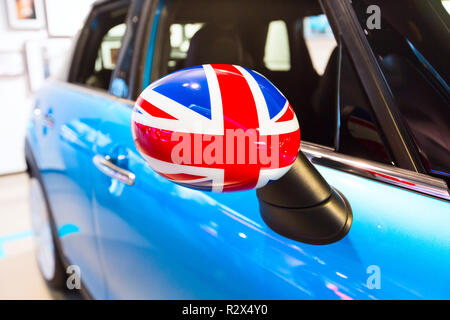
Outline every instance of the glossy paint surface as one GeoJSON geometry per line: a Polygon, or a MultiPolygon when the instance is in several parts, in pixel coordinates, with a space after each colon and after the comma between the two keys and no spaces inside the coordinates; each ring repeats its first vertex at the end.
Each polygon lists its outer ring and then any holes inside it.
{"type": "Polygon", "coordinates": [[[123,167],[136,174],[135,186],[128,186],[98,173],[94,175],[95,213],[109,298],[250,299],[393,299],[449,298],[450,236],[447,228],[450,223],[450,208],[447,202],[442,201],[323,167],[317,167],[328,182],[345,194],[353,208],[354,222],[349,234],[338,243],[322,246],[307,245],[287,239],[275,233],[266,226],[260,217],[255,191],[220,194],[193,190],[174,184],[151,170],[135,149],[129,127],[131,111],[130,106],[115,102],[108,110],[98,136],[96,151],[101,154],[120,149],[123,167]],[[374,282],[370,277],[379,271],[380,288],[368,289],[374,282]]]}
{"type": "Polygon", "coordinates": [[[170,182],[152,170],[136,150],[130,128],[132,106],[93,91],[54,83],[38,94],[37,105],[43,113],[53,118],[53,124],[36,120],[30,123],[27,139],[31,144],[43,177],[66,258],[81,268],[84,284],[95,298],[107,298],[300,299],[449,299],[450,233],[450,206],[447,202],[323,167],[317,167],[330,184],[340,190],[349,200],[353,210],[354,221],[349,234],[338,243],[322,246],[307,245],[284,238],[268,228],[260,217],[255,190],[223,194],[192,190],[170,182]],[[95,154],[108,155],[120,167],[137,175],[132,187],[104,175],[93,166],[92,159],[95,154]],[[379,276],[379,289],[370,287],[375,284],[373,276],[379,276]]]}
{"type": "Polygon", "coordinates": [[[346,195],[353,209],[354,221],[349,234],[340,242],[324,246],[307,245],[284,238],[270,230],[260,218],[255,191],[220,194],[193,190],[175,184],[161,177],[148,166],[135,148],[130,128],[131,106],[87,95],[83,92],[54,85],[50,90],[54,106],[61,105],[64,110],[59,118],[55,108],[54,140],[46,141],[40,125],[30,125],[28,138],[39,161],[58,228],[76,225],[75,231],[61,237],[65,254],[71,263],[81,267],[86,285],[95,298],[229,298],[320,299],[448,298],[450,258],[450,207],[446,202],[322,167],[318,168],[328,181],[346,195]],[[135,186],[129,186],[108,177],[92,168],[92,154],[110,154],[120,166],[136,174],[135,186]],[[71,106],[77,105],[80,113],[80,101],[87,103],[91,98],[90,111],[83,116],[71,113],[71,106]],[[367,284],[376,268],[380,271],[380,289],[368,289],[367,284]],[[98,116],[104,120],[97,127],[92,111],[94,100],[100,109],[98,116]],[[103,278],[106,282],[106,292],[103,296],[103,278]]]}

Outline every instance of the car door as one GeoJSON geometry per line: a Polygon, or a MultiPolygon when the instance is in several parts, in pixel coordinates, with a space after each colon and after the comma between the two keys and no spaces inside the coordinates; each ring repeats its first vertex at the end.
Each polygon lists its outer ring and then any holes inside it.
{"type": "MultiPolygon", "coordinates": [[[[75,47],[72,69],[67,79],[50,83],[40,92],[37,98],[38,118],[42,124],[39,133],[40,139],[39,144],[41,149],[46,151],[39,155],[41,172],[48,195],[58,234],[66,261],[70,264],[77,265],[81,273],[81,280],[87,291],[97,298],[104,298],[106,293],[95,227],[93,211],[93,186],[91,176],[94,169],[94,146],[102,117],[112,102],[110,97],[102,87],[95,86],[96,80],[87,73],[90,59],[98,64],[106,44],[111,51],[117,43],[120,32],[114,35],[114,43],[107,43],[108,31],[93,22],[101,23],[105,8],[97,5],[91,13],[75,47]],[[85,63],[84,67],[74,67],[80,60],[85,63]],[[85,71],[86,81],[81,81],[81,75],[85,71]],[[91,49],[95,45],[99,49],[92,53],[91,49]]],[[[113,64],[112,60],[99,63],[104,67],[108,67],[106,63],[113,64]]],[[[100,72],[109,70],[101,69],[100,72]]]]}
{"type": "MultiPolygon", "coordinates": [[[[448,295],[448,270],[450,263],[448,248],[450,239],[446,226],[450,223],[450,212],[445,184],[440,180],[389,165],[336,151],[332,148],[304,142],[302,148],[330,184],[342,192],[350,202],[353,212],[353,224],[347,236],[338,242],[321,246],[305,244],[284,237],[271,230],[261,218],[255,191],[228,193],[212,193],[188,189],[165,180],[150,168],[136,150],[130,128],[133,100],[120,99],[111,104],[103,117],[94,152],[115,173],[107,175],[104,170],[93,171],[94,212],[109,298],[192,299],[338,299],[441,298],[448,295]]],[[[154,58],[161,54],[155,45],[157,32],[153,29],[148,31],[146,75],[154,72],[154,58]]],[[[160,15],[164,13],[164,3],[152,10],[150,27],[165,30],[160,15]]]]}
{"type": "Polygon", "coordinates": [[[47,117],[52,116],[54,120],[48,121],[41,133],[40,149],[45,151],[40,155],[41,160],[40,165],[41,173],[48,196],[58,234],[63,250],[63,254],[68,263],[79,266],[82,271],[82,280],[89,290],[100,297],[104,297],[104,284],[101,269],[93,218],[92,205],[92,186],[90,178],[93,165],[92,160],[96,132],[100,125],[100,119],[101,109],[107,107],[107,102],[99,96],[74,86],[60,83],[53,83],[40,94],[47,96],[40,102],[47,117]]]}

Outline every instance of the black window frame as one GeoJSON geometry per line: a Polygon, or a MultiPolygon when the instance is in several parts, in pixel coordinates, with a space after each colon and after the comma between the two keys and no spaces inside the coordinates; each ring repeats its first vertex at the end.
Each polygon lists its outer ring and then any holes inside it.
{"type": "Polygon", "coordinates": [[[116,67],[113,71],[111,77],[110,87],[108,91],[113,95],[119,98],[132,99],[134,98],[136,78],[135,77],[135,70],[142,47],[141,40],[146,22],[145,18],[148,11],[147,1],[135,0],[129,0],[130,4],[126,20],[126,30],[122,40],[122,46],[118,55],[116,67]],[[126,93],[120,96],[113,91],[112,85],[115,79],[122,79],[125,83],[128,89],[126,93]]]}
{"type": "Polygon", "coordinates": [[[362,29],[358,21],[356,14],[353,10],[349,1],[341,0],[319,0],[327,16],[336,38],[341,40],[348,50],[351,59],[356,68],[357,73],[361,81],[371,105],[375,120],[379,125],[383,137],[386,137],[385,142],[388,149],[394,162],[397,167],[415,172],[427,174],[420,159],[420,154],[404,123],[393,96],[389,88],[385,82],[384,77],[362,29]]]}
{"type": "MultiPolygon", "coordinates": [[[[396,166],[395,162],[393,161],[394,157],[387,138],[380,125],[377,120],[374,108],[369,100],[361,79],[357,73],[356,67],[349,55],[348,49],[341,39],[337,39],[338,47],[338,63],[337,96],[336,98],[337,102],[337,108],[335,111],[336,115],[334,148],[336,152],[351,156],[356,158],[373,161],[378,163],[396,166]],[[345,83],[342,78],[345,71],[353,73],[359,82],[358,87],[354,90],[361,90],[362,95],[364,95],[367,102],[368,111],[370,115],[371,121],[374,126],[384,148],[386,159],[375,159],[375,157],[364,157],[350,154],[350,153],[343,151],[344,144],[342,142],[346,123],[343,122],[342,116],[345,105],[342,88],[345,83]],[[343,64],[346,62],[350,64],[351,70],[345,69],[343,64]],[[346,60],[344,57],[346,55],[346,60]]],[[[370,153],[373,154],[372,150],[370,153]]]]}

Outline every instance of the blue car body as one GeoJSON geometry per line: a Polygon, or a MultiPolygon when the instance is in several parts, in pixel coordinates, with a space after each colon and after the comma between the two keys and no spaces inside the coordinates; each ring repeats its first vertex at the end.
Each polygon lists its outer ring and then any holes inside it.
{"type": "Polygon", "coordinates": [[[321,165],[315,165],[328,183],[343,193],[350,202],[353,212],[353,224],[346,238],[332,244],[319,246],[301,243],[284,237],[271,230],[261,218],[255,190],[232,193],[214,193],[192,190],[169,182],[153,171],[136,150],[130,128],[133,102],[62,81],[48,83],[36,96],[36,108],[51,121],[32,120],[28,126],[27,139],[42,177],[64,256],[69,263],[80,266],[83,285],[94,299],[144,298],[153,299],[433,299],[448,299],[450,295],[450,208],[449,201],[321,165]],[[135,185],[129,186],[96,170],[92,160],[95,155],[108,155],[116,160],[117,164],[136,175],[135,185]],[[378,287],[370,287],[374,276],[379,276],[378,287]]]}

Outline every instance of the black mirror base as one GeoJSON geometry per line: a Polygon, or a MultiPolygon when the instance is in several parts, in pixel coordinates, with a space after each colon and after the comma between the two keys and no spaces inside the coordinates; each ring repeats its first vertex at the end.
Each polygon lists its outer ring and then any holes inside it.
{"type": "Polygon", "coordinates": [[[260,211],[263,219],[268,226],[276,232],[288,238],[305,243],[319,245],[334,243],[345,237],[349,231],[352,224],[353,218],[351,207],[346,198],[336,189],[332,189],[328,199],[314,206],[305,208],[289,208],[272,205],[260,199],[260,211]]]}

